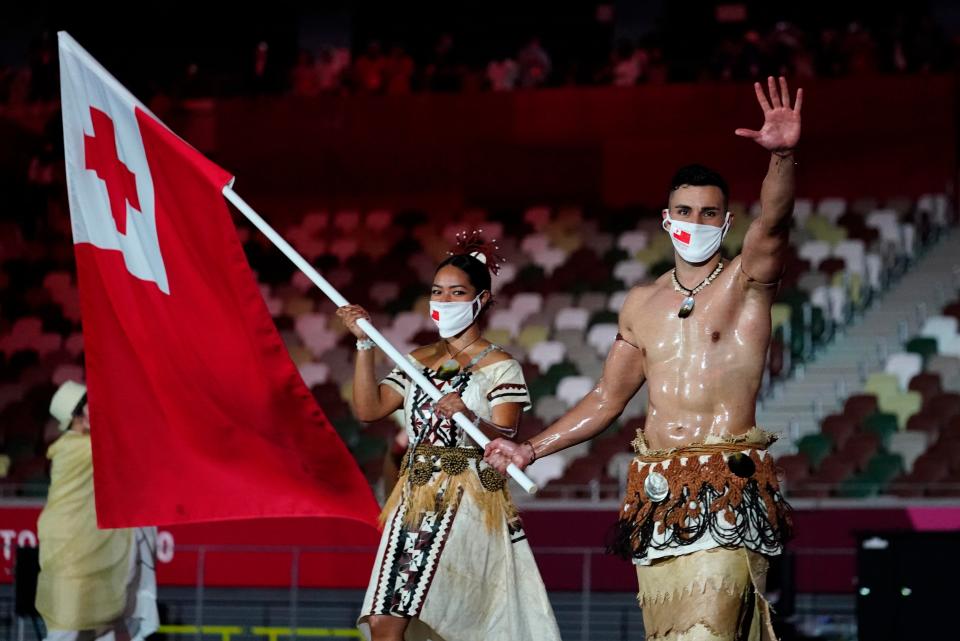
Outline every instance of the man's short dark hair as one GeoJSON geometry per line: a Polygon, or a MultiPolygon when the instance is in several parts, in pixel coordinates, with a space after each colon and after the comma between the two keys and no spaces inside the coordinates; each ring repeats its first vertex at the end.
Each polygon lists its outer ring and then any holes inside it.
{"type": "Polygon", "coordinates": [[[714,186],[720,189],[723,195],[724,201],[724,206],[726,206],[729,196],[729,188],[727,183],[720,174],[702,165],[696,164],[692,164],[680,168],[674,175],[670,183],[670,194],[679,188],[685,186],[714,186]]]}

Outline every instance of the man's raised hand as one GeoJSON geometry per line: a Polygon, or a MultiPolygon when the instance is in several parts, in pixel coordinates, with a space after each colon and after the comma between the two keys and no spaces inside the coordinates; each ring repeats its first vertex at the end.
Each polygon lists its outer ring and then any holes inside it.
{"type": "Polygon", "coordinates": [[[790,94],[786,79],[782,75],[779,79],[779,87],[771,75],[767,80],[769,99],[759,82],[754,83],[757,100],[764,114],[764,122],[760,131],[739,128],[734,131],[736,135],[752,139],[770,152],[783,152],[794,149],[799,141],[801,129],[801,120],[800,116],[803,93],[802,89],[797,90],[796,98],[791,108],[790,94]]]}

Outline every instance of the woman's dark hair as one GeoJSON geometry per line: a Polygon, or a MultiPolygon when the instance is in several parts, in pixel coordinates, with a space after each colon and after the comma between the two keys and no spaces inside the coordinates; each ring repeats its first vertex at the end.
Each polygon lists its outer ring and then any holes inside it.
{"type": "Polygon", "coordinates": [[[470,283],[476,290],[478,295],[483,291],[492,292],[491,287],[491,275],[487,265],[476,258],[468,254],[455,254],[450,256],[439,264],[435,272],[435,275],[441,269],[446,266],[451,265],[466,273],[470,283]]]}

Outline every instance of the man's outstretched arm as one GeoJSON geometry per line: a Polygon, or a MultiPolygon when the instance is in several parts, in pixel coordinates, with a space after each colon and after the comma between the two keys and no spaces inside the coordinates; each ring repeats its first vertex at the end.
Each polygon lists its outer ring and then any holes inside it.
{"type": "Polygon", "coordinates": [[[751,225],[745,238],[742,255],[742,270],[747,278],[760,283],[773,283],[781,277],[785,262],[784,250],[789,242],[795,191],[795,151],[800,137],[801,123],[800,118],[803,90],[798,90],[795,102],[791,108],[789,89],[785,78],[779,78],[779,86],[771,76],[768,80],[769,99],[759,82],[754,84],[757,98],[764,115],[764,124],[760,131],[737,129],[735,133],[740,136],[750,138],[772,153],[761,191],[761,214],[751,225]]]}
{"type": "Polygon", "coordinates": [[[525,442],[520,444],[504,439],[497,439],[486,446],[485,461],[503,473],[510,462],[523,469],[534,460],[590,439],[602,432],[622,413],[626,405],[642,385],[645,379],[643,355],[624,319],[636,305],[636,291],[625,301],[620,322],[620,331],[622,338],[615,341],[608,354],[601,377],[593,389],[570,410],[542,432],[525,442]]]}

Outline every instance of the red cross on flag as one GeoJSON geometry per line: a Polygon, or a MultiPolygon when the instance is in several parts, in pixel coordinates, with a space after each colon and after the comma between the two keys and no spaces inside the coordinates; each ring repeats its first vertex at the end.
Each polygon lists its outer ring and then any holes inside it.
{"type": "Polygon", "coordinates": [[[234,178],[171,132],[66,33],[59,33],[61,88],[67,179],[81,300],[94,459],[94,480],[99,526],[123,527],[276,516],[330,516],[375,524],[377,506],[363,475],[301,379],[278,334],[247,263],[221,191],[234,178]]]}

